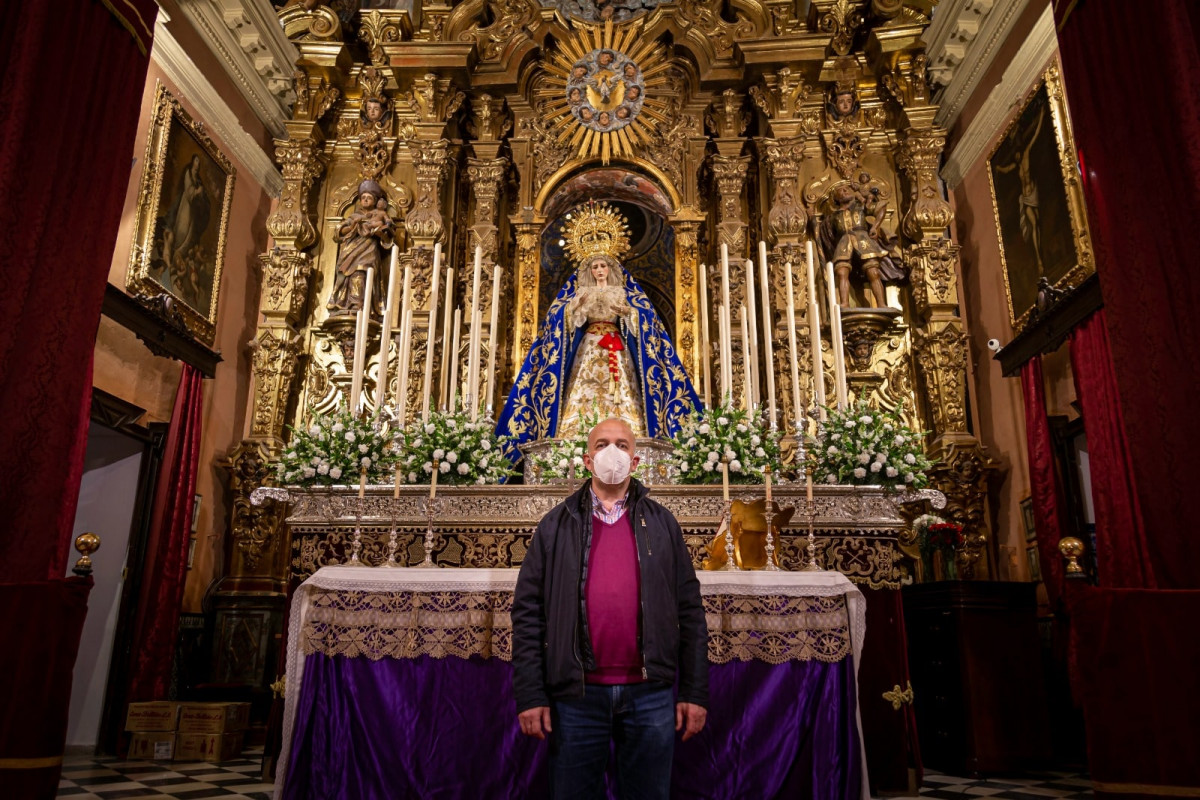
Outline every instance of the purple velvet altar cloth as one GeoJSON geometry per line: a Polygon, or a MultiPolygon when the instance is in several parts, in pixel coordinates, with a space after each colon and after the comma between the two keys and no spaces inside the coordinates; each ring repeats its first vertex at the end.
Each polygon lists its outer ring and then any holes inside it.
{"type": "MultiPolygon", "coordinates": [[[[353,800],[548,798],[545,765],[548,745],[520,735],[511,688],[511,663],[498,659],[462,658],[369,659],[313,654],[306,657],[285,788],[279,800],[343,798],[353,800]]],[[[710,665],[711,706],[705,731],[687,743],[676,743],[672,787],[673,798],[857,800],[861,795],[861,750],[856,728],[856,697],[853,658],[838,662],[790,661],[777,665],[754,661],[710,665]]],[[[615,797],[614,782],[609,780],[609,797],[615,797]]]]}

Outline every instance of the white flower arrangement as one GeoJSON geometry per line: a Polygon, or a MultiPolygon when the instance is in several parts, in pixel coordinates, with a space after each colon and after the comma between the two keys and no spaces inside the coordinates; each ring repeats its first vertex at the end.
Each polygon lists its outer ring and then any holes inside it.
{"type": "Polygon", "coordinates": [[[680,483],[704,484],[721,482],[721,458],[728,462],[730,483],[753,483],[763,482],[763,469],[769,465],[779,479],[779,433],[768,431],[760,418],[753,417],[747,411],[727,405],[700,412],[694,412],[685,419],[673,440],[674,450],[673,458],[678,469],[680,483]]]}
{"type": "Polygon", "coordinates": [[[439,484],[458,485],[475,485],[496,484],[513,474],[512,465],[503,454],[508,445],[508,438],[494,434],[494,422],[486,416],[472,422],[468,413],[460,410],[453,412],[431,412],[427,422],[418,422],[396,432],[395,445],[400,454],[402,481],[407,484],[430,484],[435,461],[437,463],[439,484]]]}
{"type": "Polygon", "coordinates": [[[289,428],[291,438],[276,467],[276,478],[282,485],[305,486],[353,485],[358,483],[361,470],[366,469],[368,483],[390,482],[393,470],[398,459],[392,448],[390,435],[377,412],[370,416],[355,417],[345,406],[340,406],[330,415],[315,413],[306,428],[289,428]]]}
{"type": "Polygon", "coordinates": [[[814,465],[814,480],[828,484],[879,485],[895,488],[918,489],[929,485],[926,473],[933,465],[924,452],[924,433],[914,431],[903,422],[900,411],[890,411],[873,408],[861,399],[841,412],[834,408],[828,409],[828,419],[819,428],[818,436],[809,442],[809,457],[814,465]]]}

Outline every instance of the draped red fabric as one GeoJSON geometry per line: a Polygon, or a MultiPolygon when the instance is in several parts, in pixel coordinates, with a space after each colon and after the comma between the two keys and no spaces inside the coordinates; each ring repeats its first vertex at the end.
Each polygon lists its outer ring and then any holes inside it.
{"type": "Polygon", "coordinates": [[[1037,356],[1024,365],[1021,375],[1033,508],[1039,555],[1043,579],[1052,605],[1056,605],[1063,591],[1064,573],[1058,543],[1063,534],[1061,493],[1046,408],[1041,356],[1037,356]]]}
{"type": "Polygon", "coordinates": [[[128,699],[132,701],[166,699],[174,657],[186,570],[194,496],[198,472],[203,402],[203,379],[197,368],[184,363],[176,397],[154,502],[136,614],[128,699]]]}
{"type": "Polygon", "coordinates": [[[888,793],[907,793],[910,769],[915,770],[918,786],[922,778],[923,770],[917,733],[914,704],[905,702],[898,710],[883,695],[898,688],[902,691],[911,686],[905,623],[900,589],[878,589],[861,586],[866,602],[866,635],[859,673],[859,701],[871,794],[888,793]]]}
{"type": "Polygon", "coordinates": [[[102,300],[130,174],[130,164],[148,60],[145,52],[157,9],[151,0],[122,0],[120,4],[141,34],[140,42],[102,2],[87,0],[70,4],[27,2],[6,4],[0,39],[0,247],[5,288],[0,293],[0,452],[12,467],[0,483],[0,581],[56,579],[65,573],[85,448],[91,384],[89,371],[102,300]]]}
{"type": "Polygon", "coordinates": [[[1070,350],[1076,393],[1080,403],[1087,437],[1092,493],[1096,519],[1096,542],[1100,586],[1120,588],[1154,588],[1155,580],[1150,559],[1150,546],[1143,521],[1136,486],[1137,482],[1125,436],[1126,431],[1113,368],[1108,335],[1102,310],[1087,319],[1071,333],[1070,350]]]}
{"type": "Polygon", "coordinates": [[[1136,479],[1136,493],[1145,529],[1149,571],[1159,588],[1200,588],[1200,540],[1186,523],[1195,512],[1181,476],[1200,450],[1200,414],[1196,413],[1194,365],[1200,362],[1200,273],[1191,262],[1200,210],[1200,52],[1200,5],[1192,0],[1159,0],[1143,3],[1091,1],[1057,3],[1063,74],[1077,143],[1084,168],[1084,186],[1111,350],[1117,398],[1121,407],[1129,466],[1136,479]]]}
{"type": "Polygon", "coordinates": [[[7,655],[0,659],[0,685],[5,693],[0,708],[0,796],[7,798],[51,798],[56,797],[66,739],[73,672],[93,580],[90,576],[61,578],[33,583],[0,584],[0,639],[7,655]]]}

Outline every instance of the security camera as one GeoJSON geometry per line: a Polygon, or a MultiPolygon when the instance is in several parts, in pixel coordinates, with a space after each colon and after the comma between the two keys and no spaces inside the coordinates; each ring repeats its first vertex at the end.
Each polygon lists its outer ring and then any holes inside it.
{"type": "Polygon", "coordinates": [[[987,345],[988,349],[994,352],[997,352],[1001,350],[1001,342],[997,339],[993,338],[988,340],[987,345]]]}

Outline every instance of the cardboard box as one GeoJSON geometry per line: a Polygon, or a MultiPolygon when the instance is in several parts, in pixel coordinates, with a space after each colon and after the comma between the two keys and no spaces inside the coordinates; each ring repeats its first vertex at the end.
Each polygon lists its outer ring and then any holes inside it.
{"type": "Polygon", "coordinates": [[[233,733],[217,734],[177,734],[175,753],[175,761],[198,761],[215,762],[232,760],[238,757],[242,751],[243,735],[241,731],[233,733]]]}
{"type": "Polygon", "coordinates": [[[217,702],[219,703],[185,703],[181,706],[177,729],[180,733],[195,734],[222,734],[242,731],[248,724],[250,703],[217,702]]]}
{"type": "Polygon", "coordinates": [[[179,707],[179,703],[170,701],[129,703],[125,729],[132,732],[137,731],[172,731],[176,730],[179,707]]]}
{"type": "Polygon", "coordinates": [[[174,756],[177,735],[173,732],[150,731],[133,733],[127,756],[128,760],[171,760],[174,756]]]}

